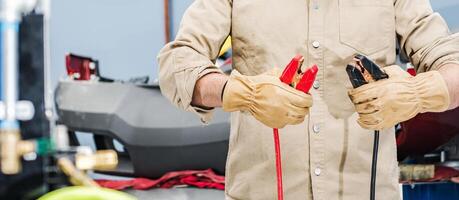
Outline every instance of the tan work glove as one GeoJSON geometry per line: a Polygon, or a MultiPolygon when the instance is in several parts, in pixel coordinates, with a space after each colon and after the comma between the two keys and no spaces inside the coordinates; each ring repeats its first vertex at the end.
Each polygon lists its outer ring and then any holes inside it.
{"type": "Polygon", "coordinates": [[[288,85],[281,82],[279,78],[280,72],[276,69],[263,74],[254,76],[247,76],[241,75],[238,71],[234,70],[229,79],[223,92],[223,110],[228,112],[237,111],[248,111],[258,120],[267,126],[274,128],[282,128],[289,124],[298,124],[304,121],[305,117],[309,112],[309,109],[312,105],[312,97],[308,94],[296,90],[288,85]]]}
{"type": "Polygon", "coordinates": [[[420,113],[429,112],[443,112],[449,107],[450,101],[447,85],[439,72],[435,71],[430,71],[425,73],[421,73],[414,77],[403,70],[398,66],[393,65],[383,69],[389,75],[388,79],[378,81],[364,85],[350,91],[349,95],[355,106],[356,110],[359,114],[358,122],[362,127],[367,129],[378,130],[392,127],[398,123],[409,120],[420,113]]]}

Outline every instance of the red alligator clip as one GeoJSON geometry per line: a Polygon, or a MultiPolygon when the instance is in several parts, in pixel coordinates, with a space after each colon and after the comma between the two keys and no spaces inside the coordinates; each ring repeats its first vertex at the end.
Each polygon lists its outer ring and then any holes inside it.
{"type": "Polygon", "coordinates": [[[296,55],[286,67],[283,72],[280,78],[281,81],[303,92],[308,93],[315,79],[318,69],[317,65],[314,65],[308,68],[304,73],[301,71],[301,67],[303,63],[304,59],[304,57],[300,55],[296,55]]]}
{"type": "MultiPolygon", "coordinates": [[[[306,70],[304,73],[300,70],[304,60],[304,57],[300,55],[296,55],[286,67],[283,72],[280,78],[281,81],[305,93],[308,93],[315,79],[318,69],[317,65],[314,65],[306,70]]],[[[282,171],[281,155],[280,138],[278,128],[274,128],[273,131],[275,150],[276,172],[277,184],[278,200],[283,200],[283,194],[282,171]]]]}

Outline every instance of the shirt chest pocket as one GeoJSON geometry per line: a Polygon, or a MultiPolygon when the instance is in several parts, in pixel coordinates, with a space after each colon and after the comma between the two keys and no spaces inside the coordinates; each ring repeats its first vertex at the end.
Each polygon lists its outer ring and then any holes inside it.
{"type": "Polygon", "coordinates": [[[393,5],[390,4],[391,0],[339,0],[339,37],[341,43],[352,48],[358,52],[366,55],[370,55],[391,46],[391,42],[394,43],[395,31],[395,18],[393,5]]]}

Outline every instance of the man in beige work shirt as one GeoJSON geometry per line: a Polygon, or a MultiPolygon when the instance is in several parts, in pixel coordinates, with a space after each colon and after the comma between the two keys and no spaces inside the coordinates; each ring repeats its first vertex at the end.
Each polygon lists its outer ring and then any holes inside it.
{"type": "Polygon", "coordinates": [[[399,199],[398,172],[394,131],[392,126],[421,112],[438,112],[457,107],[459,103],[459,39],[458,35],[451,35],[443,19],[432,11],[429,0],[196,0],[186,12],[175,40],[164,47],[159,55],[160,75],[160,84],[163,94],[179,107],[198,114],[205,123],[211,120],[213,108],[222,106],[225,111],[232,111],[230,141],[226,169],[226,199],[261,200],[276,199],[275,160],[272,127],[280,127],[282,153],[284,188],[284,198],[288,200],[306,199],[323,200],[342,199],[346,200],[369,199],[370,173],[373,142],[373,129],[382,129],[377,170],[376,199],[399,199]],[[351,57],[357,53],[364,54],[381,66],[393,65],[396,60],[396,41],[422,76],[408,77],[403,71],[391,70],[389,80],[352,90],[345,68],[351,57]],[[309,95],[293,90],[278,80],[278,74],[270,70],[275,67],[283,68],[296,53],[305,56],[305,66],[318,64],[319,72],[309,95]],[[222,44],[229,35],[232,35],[233,59],[233,72],[231,76],[224,75],[214,64],[222,44]]]}

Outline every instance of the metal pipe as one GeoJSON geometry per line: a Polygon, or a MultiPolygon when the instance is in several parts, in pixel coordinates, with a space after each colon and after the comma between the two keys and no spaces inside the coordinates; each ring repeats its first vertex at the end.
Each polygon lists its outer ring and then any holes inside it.
{"type": "Polygon", "coordinates": [[[15,114],[16,106],[16,102],[18,98],[17,86],[18,74],[18,52],[18,47],[17,22],[12,21],[3,22],[2,28],[3,46],[2,44],[3,60],[3,70],[2,77],[3,81],[2,86],[3,93],[2,97],[5,104],[5,121],[16,121],[16,112],[15,114]]]}
{"type": "Polygon", "coordinates": [[[170,24],[170,11],[169,0],[164,0],[164,27],[165,31],[164,32],[165,36],[165,40],[166,42],[167,43],[171,41],[170,24]]]}
{"type": "Polygon", "coordinates": [[[18,51],[19,23],[23,12],[30,10],[33,8],[36,2],[35,0],[2,0],[2,14],[1,18],[2,22],[1,30],[1,34],[3,41],[1,49],[3,57],[2,64],[2,99],[5,104],[5,117],[4,121],[8,124],[8,126],[16,124],[16,103],[18,99],[18,51]]]}
{"type": "Polygon", "coordinates": [[[13,0],[5,0],[3,6],[4,10],[3,11],[2,26],[1,31],[3,40],[2,47],[2,52],[3,56],[2,65],[3,65],[2,70],[2,98],[5,104],[5,122],[14,122],[16,119],[16,104],[18,97],[18,90],[17,86],[18,76],[18,32],[19,14],[17,11],[17,3],[13,0]]]}
{"type": "Polygon", "coordinates": [[[40,5],[43,16],[43,29],[44,65],[44,103],[45,115],[48,120],[49,124],[50,132],[50,138],[55,138],[54,135],[56,132],[55,126],[56,122],[56,117],[54,113],[55,108],[54,99],[53,89],[51,79],[51,60],[50,37],[50,31],[51,9],[51,0],[41,0],[40,5]]]}
{"type": "Polygon", "coordinates": [[[43,24],[44,38],[44,81],[45,85],[44,89],[45,93],[44,96],[45,102],[45,114],[49,121],[54,121],[53,111],[54,109],[53,96],[53,92],[51,82],[51,62],[50,39],[50,31],[51,5],[50,0],[40,0],[41,4],[42,12],[44,20],[43,24]]]}

